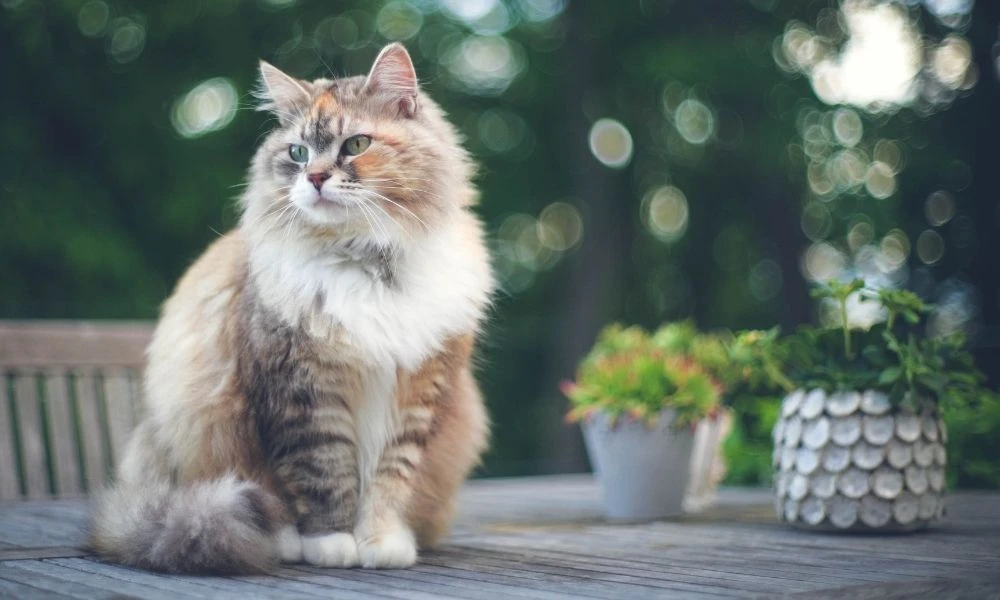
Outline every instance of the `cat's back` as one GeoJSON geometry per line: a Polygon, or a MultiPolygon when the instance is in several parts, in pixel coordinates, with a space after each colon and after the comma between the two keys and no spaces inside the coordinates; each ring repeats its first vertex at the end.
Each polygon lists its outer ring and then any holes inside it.
{"type": "Polygon", "coordinates": [[[215,240],[186,271],[165,303],[152,341],[148,349],[146,377],[147,395],[153,398],[163,395],[165,391],[177,389],[181,379],[198,379],[200,375],[218,371],[235,350],[238,306],[247,284],[247,241],[238,229],[215,240]]]}

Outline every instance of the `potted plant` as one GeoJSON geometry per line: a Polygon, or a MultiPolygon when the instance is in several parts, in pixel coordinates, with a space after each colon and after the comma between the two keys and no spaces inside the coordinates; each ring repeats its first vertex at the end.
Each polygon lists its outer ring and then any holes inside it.
{"type": "Polygon", "coordinates": [[[943,515],[947,432],[941,417],[942,405],[970,405],[988,393],[960,334],[933,338],[920,329],[930,308],[911,292],[895,290],[868,291],[860,279],[846,283],[833,282],[813,293],[834,303],[840,315],[840,327],[823,328],[801,327],[784,341],[786,394],[773,432],[776,504],[779,519],[800,527],[839,530],[913,530],[923,527],[943,515]],[[847,317],[848,298],[858,292],[863,302],[877,302],[887,319],[866,330],[851,329],[847,317]]]}
{"type": "Polygon", "coordinates": [[[610,518],[637,520],[660,518],[681,513],[689,475],[695,424],[719,408],[720,385],[708,372],[689,357],[671,352],[667,333],[651,336],[640,328],[614,325],[603,330],[591,351],[580,364],[575,382],[565,382],[561,388],[573,405],[566,418],[572,422],[580,422],[593,467],[603,487],[606,512],[610,518]]]}
{"type": "Polygon", "coordinates": [[[652,345],[666,352],[668,356],[683,357],[693,361],[708,372],[722,389],[722,402],[704,418],[698,420],[695,426],[688,481],[683,507],[685,512],[699,512],[714,504],[717,496],[717,488],[727,472],[722,450],[723,443],[731,428],[732,414],[725,405],[725,401],[729,396],[725,378],[732,369],[730,352],[722,335],[699,332],[690,320],[662,325],[652,336],[652,345]]]}

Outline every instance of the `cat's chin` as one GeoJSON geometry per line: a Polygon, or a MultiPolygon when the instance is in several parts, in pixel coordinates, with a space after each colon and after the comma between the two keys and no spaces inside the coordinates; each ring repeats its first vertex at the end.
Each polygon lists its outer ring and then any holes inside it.
{"type": "Polygon", "coordinates": [[[321,225],[342,225],[352,218],[352,213],[350,205],[350,200],[337,198],[317,197],[301,206],[302,211],[314,224],[321,225]]]}

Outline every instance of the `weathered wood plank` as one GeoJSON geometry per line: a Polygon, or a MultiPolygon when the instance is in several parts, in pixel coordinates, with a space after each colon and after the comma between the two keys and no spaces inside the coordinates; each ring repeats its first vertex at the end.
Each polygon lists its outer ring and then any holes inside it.
{"type": "Polygon", "coordinates": [[[247,595],[245,590],[227,591],[190,580],[194,578],[179,578],[133,569],[125,569],[82,558],[67,558],[63,559],[50,559],[34,563],[40,573],[54,572],[67,579],[79,581],[102,588],[116,589],[143,599],[158,600],[167,600],[180,597],[189,598],[218,598],[224,600],[245,600],[247,595]]]}
{"type": "Polygon", "coordinates": [[[910,582],[896,582],[844,588],[799,594],[782,595],[781,597],[832,600],[910,600],[916,598],[925,598],[937,600],[958,600],[962,599],[993,600],[1000,600],[1000,581],[974,581],[955,579],[935,579],[926,581],[910,582]]]}
{"type": "Polygon", "coordinates": [[[82,491],[79,462],[76,439],[76,433],[73,426],[72,412],[68,390],[69,383],[65,370],[47,372],[45,379],[45,408],[49,429],[49,450],[55,472],[54,477],[56,495],[66,497],[78,496],[82,491]]]}
{"type": "Polygon", "coordinates": [[[61,366],[69,368],[95,367],[100,368],[115,366],[141,368],[144,360],[144,351],[152,335],[153,327],[151,323],[144,322],[50,321],[0,321],[0,370],[61,366]]]}
{"type": "Polygon", "coordinates": [[[10,397],[6,372],[0,371],[0,500],[6,500],[20,498],[21,491],[18,473],[16,448],[12,425],[10,397]]]}
{"type": "Polygon", "coordinates": [[[132,392],[126,371],[120,370],[109,370],[104,372],[103,381],[104,397],[107,419],[109,440],[111,452],[110,459],[113,465],[118,463],[129,435],[134,425],[133,420],[132,392]]]}
{"type": "Polygon", "coordinates": [[[449,538],[442,549],[422,553],[421,563],[409,570],[387,571],[321,569],[302,565],[282,568],[270,576],[236,577],[178,577],[122,568],[87,557],[35,559],[75,551],[72,541],[83,541],[84,505],[79,501],[53,501],[0,504],[0,560],[19,555],[22,560],[6,560],[3,565],[18,568],[14,577],[0,573],[0,580],[27,586],[37,575],[50,592],[81,597],[64,584],[80,583],[86,591],[114,590],[135,598],[365,598],[457,598],[469,600],[553,600],[580,599],[805,597],[816,598],[991,597],[1000,583],[995,527],[1000,524],[1000,493],[957,495],[948,524],[926,533],[904,536],[832,536],[799,532],[777,524],[766,510],[771,498],[767,492],[722,490],[722,506],[695,517],[637,525],[618,524],[587,516],[599,510],[595,484],[580,478],[542,478],[531,480],[471,482],[463,492],[461,532],[449,538]]]}
{"type": "Polygon", "coordinates": [[[61,547],[55,546],[51,547],[29,548],[5,548],[0,545],[0,561],[17,560],[35,560],[49,558],[60,558],[77,557],[89,555],[89,552],[78,547],[61,547]]]}
{"type": "Polygon", "coordinates": [[[97,386],[99,381],[92,373],[77,373],[74,379],[75,398],[79,424],[79,438],[83,460],[86,488],[90,493],[102,488],[106,480],[108,463],[105,450],[104,432],[97,386]]]}
{"type": "Polygon", "coordinates": [[[30,561],[0,562],[0,578],[26,583],[45,592],[54,593],[84,600],[113,600],[120,597],[120,593],[113,589],[104,589],[90,585],[79,578],[66,578],[65,575],[39,562],[30,561]]]}
{"type": "Polygon", "coordinates": [[[0,599],[5,600],[63,600],[71,597],[53,591],[31,586],[30,584],[23,582],[13,581],[3,578],[2,568],[0,570],[0,599]]]}
{"type": "Polygon", "coordinates": [[[25,491],[28,498],[41,498],[49,495],[48,469],[44,439],[45,435],[38,393],[38,382],[34,373],[16,374],[14,381],[14,404],[19,436],[22,471],[25,481],[25,491]]]}

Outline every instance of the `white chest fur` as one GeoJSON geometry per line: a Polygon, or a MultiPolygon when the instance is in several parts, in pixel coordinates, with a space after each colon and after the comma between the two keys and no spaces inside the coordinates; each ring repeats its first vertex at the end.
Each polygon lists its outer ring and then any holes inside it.
{"type": "Polygon", "coordinates": [[[363,265],[311,243],[268,238],[252,241],[251,272],[262,301],[289,323],[305,325],[321,338],[325,333],[321,320],[347,333],[344,342],[357,352],[358,359],[373,365],[399,367],[412,371],[442,346],[448,337],[475,331],[483,317],[493,286],[489,262],[474,217],[463,211],[432,233],[418,240],[411,240],[395,261],[392,280],[384,281],[363,265]]]}

